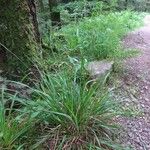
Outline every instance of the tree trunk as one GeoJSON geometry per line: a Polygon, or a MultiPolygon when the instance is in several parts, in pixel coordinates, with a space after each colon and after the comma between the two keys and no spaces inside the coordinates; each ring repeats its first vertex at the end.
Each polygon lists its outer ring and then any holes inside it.
{"type": "Polygon", "coordinates": [[[38,5],[39,3],[39,8],[40,12],[43,12],[44,10],[44,5],[43,0],[39,0],[38,5]]]}
{"type": "Polygon", "coordinates": [[[16,74],[20,74],[24,73],[30,69],[33,63],[33,59],[36,52],[37,53],[38,44],[40,44],[40,36],[38,28],[38,24],[36,14],[36,9],[35,0],[0,0],[0,49],[1,53],[3,52],[4,57],[7,57],[6,64],[5,68],[9,74],[15,73],[16,74]]]}
{"type": "Polygon", "coordinates": [[[57,0],[48,0],[49,2],[50,13],[51,12],[52,12],[53,7],[56,7],[58,3],[57,0]]]}
{"type": "Polygon", "coordinates": [[[125,0],[125,8],[127,11],[128,7],[128,0],[125,0]]]}
{"type": "Polygon", "coordinates": [[[53,9],[55,6],[56,8],[60,0],[49,0],[49,4],[50,14],[52,25],[52,27],[57,27],[61,28],[61,23],[60,12],[56,11],[53,11],[53,9]]]}

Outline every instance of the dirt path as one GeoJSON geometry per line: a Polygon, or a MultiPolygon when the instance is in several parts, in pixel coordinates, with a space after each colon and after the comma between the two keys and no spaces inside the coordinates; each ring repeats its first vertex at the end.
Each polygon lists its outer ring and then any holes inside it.
{"type": "Polygon", "coordinates": [[[127,106],[133,106],[137,108],[143,112],[141,116],[136,117],[128,119],[122,118],[119,119],[120,123],[125,127],[125,132],[121,134],[121,138],[122,143],[131,147],[135,150],[150,150],[150,21],[150,17],[148,17],[146,17],[144,21],[145,22],[146,22],[144,26],[140,28],[135,31],[128,34],[125,38],[123,42],[124,46],[130,48],[136,48],[140,50],[141,51],[141,55],[131,59],[127,60],[125,63],[126,72],[124,77],[123,78],[124,88],[130,92],[132,96],[129,98],[125,100],[127,106]],[[149,23],[147,19],[147,18],[149,19],[149,23]]]}

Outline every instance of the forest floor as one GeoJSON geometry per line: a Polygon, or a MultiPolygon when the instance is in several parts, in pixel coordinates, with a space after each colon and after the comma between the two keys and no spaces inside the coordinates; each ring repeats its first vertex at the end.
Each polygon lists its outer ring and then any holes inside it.
{"type": "Polygon", "coordinates": [[[141,54],[133,58],[127,59],[124,64],[125,72],[122,77],[121,81],[123,84],[122,92],[124,96],[125,91],[128,91],[126,95],[129,95],[124,98],[125,104],[128,107],[134,106],[134,108],[140,110],[141,114],[141,115],[135,117],[127,118],[118,118],[119,121],[121,125],[125,128],[124,132],[120,134],[120,139],[123,144],[131,147],[136,150],[150,150],[150,17],[146,16],[144,20],[144,26],[134,31],[129,33],[124,39],[123,41],[123,45],[127,48],[132,48],[139,49],[140,53],[141,54]],[[149,23],[148,21],[149,18],[149,23]]]}

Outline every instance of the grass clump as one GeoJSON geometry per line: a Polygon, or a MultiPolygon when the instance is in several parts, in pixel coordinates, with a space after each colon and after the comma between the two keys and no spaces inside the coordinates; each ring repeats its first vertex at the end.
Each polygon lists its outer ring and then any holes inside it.
{"type": "Polygon", "coordinates": [[[94,83],[89,82],[91,81],[85,81],[78,83],[75,76],[73,79],[64,73],[60,75],[60,74],[54,75],[47,73],[42,76],[42,80],[37,88],[33,89],[35,95],[29,100],[22,101],[25,106],[23,110],[25,114],[29,114],[34,117],[35,120],[38,120],[39,124],[44,128],[40,131],[43,135],[39,138],[39,142],[33,145],[31,149],[39,147],[41,145],[49,145],[48,147],[52,149],[83,149],[91,147],[106,148],[111,147],[112,140],[108,140],[108,136],[111,139],[112,134],[116,127],[113,123],[112,119],[119,113],[118,105],[111,99],[109,94],[106,89],[100,88],[102,87],[94,83]],[[105,137],[108,141],[106,143],[105,137]]]}
{"type": "MultiPolygon", "coordinates": [[[[113,120],[116,116],[120,116],[124,114],[121,106],[118,101],[114,101],[111,95],[111,89],[110,91],[105,87],[104,82],[95,83],[95,82],[82,77],[84,73],[84,69],[82,65],[77,67],[72,75],[64,72],[52,74],[51,72],[41,73],[41,80],[37,83],[34,88],[28,86],[21,83],[11,82],[22,86],[26,86],[31,92],[33,94],[27,97],[17,96],[17,93],[13,95],[11,94],[6,94],[7,98],[11,104],[10,109],[6,109],[2,103],[0,107],[0,148],[5,149],[48,149],[58,150],[65,149],[73,149],[77,150],[86,149],[114,149],[118,150],[123,149],[121,146],[116,144],[115,140],[113,140],[117,127],[113,120]],[[17,102],[17,107],[15,110],[15,102],[17,102]]],[[[4,97],[2,94],[2,99],[4,97]]]]}

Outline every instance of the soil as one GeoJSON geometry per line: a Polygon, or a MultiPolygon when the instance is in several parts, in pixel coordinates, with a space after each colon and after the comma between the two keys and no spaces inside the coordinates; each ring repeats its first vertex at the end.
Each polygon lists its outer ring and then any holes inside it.
{"type": "Polygon", "coordinates": [[[150,17],[146,16],[144,20],[144,26],[130,33],[125,37],[123,41],[123,45],[127,48],[135,48],[139,50],[141,54],[133,58],[131,58],[125,61],[124,66],[126,72],[122,78],[123,85],[122,92],[127,91],[130,93],[128,97],[124,98],[125,104],[127,107],[134,106],[134,108],[139,110],[141,115],[137,115],[136,117],[126,118],[118,118],[119,123],[123,126],[125,130],[120,135],[120,140],[126,148],[128,146],[136,150],[150,150],[150,17]]]}

